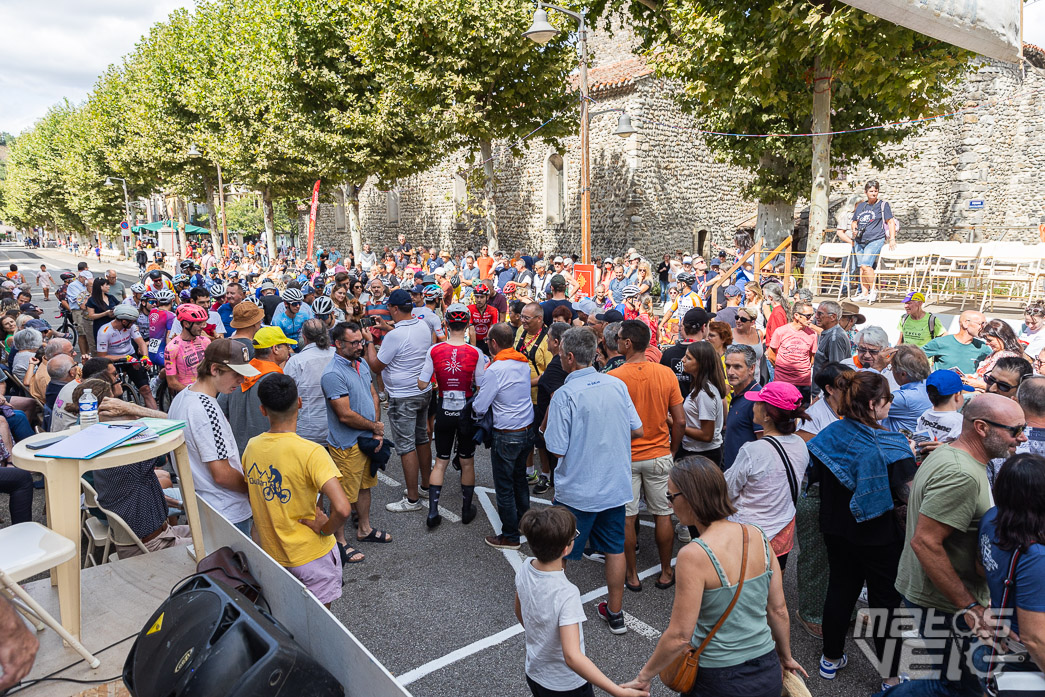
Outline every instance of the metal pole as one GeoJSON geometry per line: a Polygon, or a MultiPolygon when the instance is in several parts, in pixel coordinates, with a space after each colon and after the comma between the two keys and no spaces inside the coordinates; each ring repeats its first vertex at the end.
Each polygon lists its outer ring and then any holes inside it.
{"type": "MultiPolygon", "coordinates": [[[[128,193],[125,179],[121,179],[125,202],[125,211],[126,219],[128,224],[127,239],[133,239],[132,237],[133,233],[131,229],[133,225],[131,218],[128,193]]],[[[121,233],[121,242],[123,249],[124,258],[128,256],[127,242],[121,233]]]]}
{"type": "Polygon", "coordinates": [[[222,171],[219,163],[215,161],[217,170],[219,197],[219,202],[222,226],[224,252],[223,256],[228,253],[228,237],[226,220],[222,171]]]}
{"type": "Polygon", "coordinates": [[[588,78],[587,74],[588,58],[586,39],[587,28],[585,19],[586,13],[582,10],[579,19],[580,81],[580,118],[581,164],[580,182],[581,188],[581,253],[582,263],[591,264],[591,209],[590,186],[589,129],[588,102],[588,78]]]}

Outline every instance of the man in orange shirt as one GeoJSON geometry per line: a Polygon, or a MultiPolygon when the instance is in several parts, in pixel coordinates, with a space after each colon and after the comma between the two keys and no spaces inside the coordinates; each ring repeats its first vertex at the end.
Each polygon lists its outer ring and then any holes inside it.
{"type": "Polygon", "coordinates": [[[494,260],[489,254],[489,249],[487,245],[483,245],[480,251],[480,255],[476,260],[476,264],[480,271],[480,280],[486,280],[490,279],[490,274],[494,260]]]}
{"type": "Polygon", "coordinates": [[[654,516],[656,541],[661,563],[661,573],[655,584],[657,588],[665,589],[674,585],[674,574],[671,564],[674,531],[671,521],[671,508],[667,498],[667,481],[673,462],[673,455],[679,447],[685,428],[684,400],[675,373],[666,366],[647,361],[645,354],[651,338],[650,326],[639,320],[624,320],[618,334],[618,349],[625,358],[625,363],[608,374],[624,382],[643,425],[643,436],[631,441],[633,501],[626,506],[625,541],[626,574],[625,587],[635,592],[641,591],[636,562],[636,526],[640,493],[644,491],[648,510],[654,516]],[[671,418],[670,430],[667,421],[668,414],[671,418]]]}

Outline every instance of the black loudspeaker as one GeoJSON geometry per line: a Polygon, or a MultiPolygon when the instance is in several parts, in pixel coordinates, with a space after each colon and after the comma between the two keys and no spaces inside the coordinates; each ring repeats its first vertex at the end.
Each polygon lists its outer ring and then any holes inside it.
{"type": "Polygon", "coordinates": [[[266,697],[306,695],[313,697],[343,697],[344,691],[338,681],[295,642],[291,634],[239,593],[223,583],[204,575],[196,575],[175,590],[144,626],[127,656],[122,679],[133,697],[266,697]]]}

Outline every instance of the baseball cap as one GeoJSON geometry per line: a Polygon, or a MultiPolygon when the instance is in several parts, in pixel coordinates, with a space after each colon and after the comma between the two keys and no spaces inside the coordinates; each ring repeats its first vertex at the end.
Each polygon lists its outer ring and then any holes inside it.
{"type": "Polygon", "coordinates": [[[925,302],[925,296],[923,293],[916,291],[910,291],[905,297],[903,302],[917,301],[921,302],[925,302]]]}
{"type": "Polygon", "coordinates": [[[435,276],[444,276],[446,275],[446,271],[444,267],[439,267],[433,270],[432,274],[435,276]]]}
{"type": "Polygon", "coordinates": [[[698,328],[708,324],[714,316],[702,308],[692,308],[686,312],[683,318],[683,327],[698,328]]]}
{"type": "Polygon", "coordinates": [[[582,298],[581,300],[572,303],[572,309],[587,315],[595,314],[597,307],[596,303],[591,298],[582,298]]]}
{"type": "Polygon", "coordinates": [[[259,289],[263,291],[268,290],[276,290],[275,284],[270,280],[267,279],[260,284],[259,289]]]}
{"type": "Polygon", "coordinates": [[[692,264],[693,262],[693,258],[689,256],[684,256],[682,262],[684,264],[692,264]]]}
{"type": "Polygon", "coordinates": [[[387,306],[402,307],[413,307],[413,302],[409,292],[400,288],[398,288],[392,292],[387,302],[387,306]]]}
{"type": "Polygon", "coordinates": [[[854,316],[856,320],[856,324],[864,324],[866,321],[866,317],[859,312],[860,308],[856,304],[846,301],[840,303],[843,317],[854,316]]]}
{"type": "Polygon", "coordinates": [[[710,266],[715,267],[717,267],[721,265],[721,260],[716,257],[717,258],[712,258],[712,261],[710,262],[710,266]]]}
{"type": "Polygon", "coordinates": [[[281,328],[276,326],[267,326],[258,330],[253,339],[253,344],[256,349],[263,349],[282,344],[295,345],[299,342],[286,336],[281,328]]]}
{"type": "Polygon", "coordinates": [[[629,258],[631,260],[639,260],[642,258],[640,254],[636,253],[632,253],[629,258]]]}
{"type": "Polygon", "coordinates": [[[798,408],[802,401],[802,395],[798,388],[788,382],[772,381],[757,391],[746,391],[743,396],[750,401],[758,401],[766,403],[778,408],[790,411],[798,408]]]}
{"type": "MultiPolygon", "coordinates": [[[[552,288],[565,289],[567,285],[566,281],[563,275],[559,274],[554,274],[551,279],[550,284],[552,288]]],[[[557,257],[557,258],[561,263],[561,258],[557,257]]]]}
{"type": "Polygon", "coordinates": [[[595,315],[595,319],[601,322],[611,323],[616,322],[624,322],[624,315],[619,311],[614,308],[603,313],[595,315]]]}
{"type": "Polygon", "coordinates": [[[563,263],[563,257],[559,256],[557,256],[553,258],[553,263],[563,263]]]}
{"type": "Polygon", "coordinates": [[[739,286],[735,285],[729,285],[724,289],[724,293],[726,297],[737,297],[743,294],[739,286]]]}
{"type": "Polygon", "coordinates": [[[941,396],[948,395],[952,395],[961,392],[972,392],[976,389],[967,385],[961,380],[961,377],[951,370],[947,369],[938,369],[931,373],[926,380],[926,386],[933,386],[941,396]]]}
{"type": "Polygon", "coordinates": [[[93,273],[88,270],[84,269],[84,270],[78,272],[78,276],[91,281],[94,277],[93,273]]]}
{"type": "Polygon", "coordinates": [[[35,329],[43,333],[45,333],[51,330],[50,325],[45,320],[39,319],[32,319],[27,321],[24,326],[30,328],[35,329]]]}
{"type": "MultiPolygon", "coordinates": [[[[250,350],[242,342],[223,338],[219,338],[212,341],[205,350],[205,359],[225,366],[245,377],[253,377],[259,375],[260,371],[250,364],[250,350]]],[[[251,305],[248,303],[242,303],[236,307],[244,305],[251,305]]]]}
{"type": "Polygon", "coordinates": [[[15,288],[15,284],[11,281],[10,280],[6,280],[1,283],[0,282],[0,287],[7,289],[11,289],[15,288]]]}
{"type": "Polygon", "coordinates": [[[419,283],[410,288],[409,292],[415,294],[422,294],[425,289],[425,284],[419,283]]]}
{"type": "Polygon", "coordinates": [[[264,318],[264,310],[260,307],[250,302],[241,302],[233,308],[232,318],[229,324],[235,329],[252,326],[260,321],[264,318]]]}

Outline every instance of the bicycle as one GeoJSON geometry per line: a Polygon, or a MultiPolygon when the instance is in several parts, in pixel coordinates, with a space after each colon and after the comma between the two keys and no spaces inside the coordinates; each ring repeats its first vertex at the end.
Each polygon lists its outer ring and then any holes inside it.
{"type": "Polygon", "coordinates": [[[78,346],[79,333],[77,329],[70,310],[61,309],[59,313],[55,318],[64,320],[58,329],[58,333],[71,342],[74,347],[78,346]]]}
{"type": "Polygon", "coordinates": [[[140,359],[135,356],[128,356],[118,359],[112,359],[112,363],[116,366],[122,388],[122,400],[145,407],[144,399],[138,389],[131,380],[129,375],[126,370],[121,369],[122,366],[143,366],[147,367],[153,364],[146,360],[140,359]]]}

